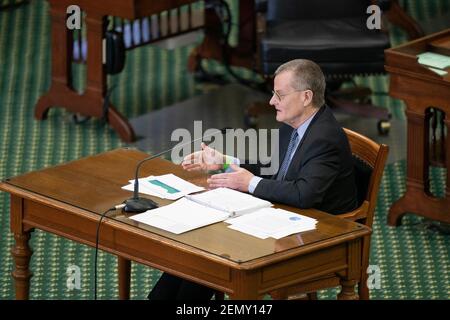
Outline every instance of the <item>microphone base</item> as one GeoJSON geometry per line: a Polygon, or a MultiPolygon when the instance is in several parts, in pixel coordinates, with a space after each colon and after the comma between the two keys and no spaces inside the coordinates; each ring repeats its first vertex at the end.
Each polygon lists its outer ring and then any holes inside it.
{"type": "Polygon", "coordinates": [[[153,201],[149,199],[145,198],[140,198],[134,199],[136,198],[132,198],[125,201],[126,206],[122,210],[128,213],[140,213],[153,209],[158,208],[158,204],[153,201]]]}

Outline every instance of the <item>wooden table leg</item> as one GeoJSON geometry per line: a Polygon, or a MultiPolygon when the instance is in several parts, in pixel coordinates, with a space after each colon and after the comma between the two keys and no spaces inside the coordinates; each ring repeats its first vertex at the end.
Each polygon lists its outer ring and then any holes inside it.
{"type": "MultiPolygon", "coordinates": [[[[362,246],[364,245],[362,239],[357,239],[347,244],[347,264],[348,266],[346,271],[337,273],[340,279],[341,288],[341,292],[336,296],[340,300],[354,300],[359,299],[358,295],[355,291],[355,287],[358,282],[357,279],[361,281],[361,277],[362,267],[366,264],[361,260],[366,256],[362,254],[362,246]]],[[[362,284],[366,286],[366,283],[362,284]]]]}
{"type": "Polygon", "coordinates": [[[15,244],[11,250],[11,252],[14,262],[14,269],[12,273],[12,276],[14,280],[16,299],[21,300],[29,299],[30,278],[32,277],[32,273],[29,268],[29,263],[32,255],[32,251],[29,246],[29,241],[32,230],[25,230],[23,223],[23,199],[15,196],[11,195],[10,224],[12,233],[14,234],[15,244]]]}
{"type": "Polygon", "coordinates": [[[29,263],[32,255],[32,251],[29,246],[28,242],[30,238],[30,233],[16,234],[14,235],[15,241],[15,245],[11,251],[14,261],[15,268],[12,273],[14,279],[16,300],[25,300],[29,299],[29,295],[30,279],[32,277],[32,273],[29,269],[29,263]]]}
{"type": "Polygon", "coordinates": [[[338,300],[355,300],[359,299],[359,298],[355,291],[355,286],[357,282],[356,280],[348,280],[344,278],[341,278],[340,283],[342,287],[341,292],[337,295],[338,300]]]}
{"type": "Polygon", "coordinates": [[[262,298],[257,294],[257,285],[258,277],[259,273],[253,272],[233,270],[232,273],[232,277],[236,279],[234,282],[236,285],[232,294],[229,294],[230,299],[235,300],[254,300],[262,298]]]}
{"type": "Polygon", "coordinates": [[[122,300],[129,300],[130,296],[130,279],[131,265],[131,261],[127,259],[123,258],[119,256],[118,259],[118,266],[119,288],[119,299],[122,300]]]}

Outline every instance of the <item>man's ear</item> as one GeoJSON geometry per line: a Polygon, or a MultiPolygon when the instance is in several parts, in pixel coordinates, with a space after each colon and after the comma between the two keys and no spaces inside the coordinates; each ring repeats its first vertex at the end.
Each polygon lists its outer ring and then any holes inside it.
{"type": "Polygon", "coordinates": [[[312,104],[312,102],[314,94],[311,90],[307,90],[303,92],[305,101],[304,102],[304,103],[306,106],[312,104]]]}

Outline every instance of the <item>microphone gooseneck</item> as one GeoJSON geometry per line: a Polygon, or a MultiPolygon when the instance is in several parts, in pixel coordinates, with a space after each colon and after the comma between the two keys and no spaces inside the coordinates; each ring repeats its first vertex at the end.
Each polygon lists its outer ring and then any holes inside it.
{"type": "Polygon", "coordinates": [[[139,197],[139,183],[138,179],[139,175],[139,171],[142,164],[150,160],[157,158],[166,153],[172,151],[176,147],[181,147],[212,136],[218,133],[225,134],[227,129],[231,128],[223,128],[212,134],[195,139],[183,144],[174,147],[143,159],[137,164],[135,172],[134,189],[133,193],[133,197],[125,201],[125,207],[122,209],[126,212],[131,213],[139,213],[147,211],[158,207],[158,204],[150,199],[139,197]]]}

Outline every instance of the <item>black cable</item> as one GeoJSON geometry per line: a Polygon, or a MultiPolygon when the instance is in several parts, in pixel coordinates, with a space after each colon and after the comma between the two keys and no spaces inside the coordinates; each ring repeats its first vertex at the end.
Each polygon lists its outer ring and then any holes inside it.
{"type": "MultiPolygon", "coordinates": [[[[265,81],[261,82],[257,82],[245,79],[240,76],[232,69],[230,64],[229,45],[229,39],[233,23],[232,22],[231,10],[227,2],[223,0],[215,0],[210,2],[215,8],[219,7],[225,10],[225,14],[226,18],[223,17],[222,13],[217,13],[222,22],[227,24],[225,32],[222,32],[222,39],[221,43],[222,55],[222,62],[227,72],[241,84],[257,90],[263,91],[267,91],[265,81]]],[[[199,64],[199,68],[202,73],[211,76],[211,78],[219,78],[219,75],[212,74],[205,71],[201,65],[201,61],[199,64]]]]}
{"type": "Polygon", "coordinates": [[[108,121],[108,117],[110,102],[110,97],[113,91],[116,87],[116,85],[114,84],[108,89],[104,98],[102,110],[102,119],[106,124],[108,121]]]}
{"type": "Polygon", "coordinates": [[[99,238],[99,234],[101,223],[103,219],[109,212],[117,210],[124,206],[124,204],[120,205],[118,205],[114,207],[110,208],[103,213],[102,213],[97,226],[96,237],[95,255],[94,266],[94,300],[97,300],[97,260],[98,254],[99,238]]]}

